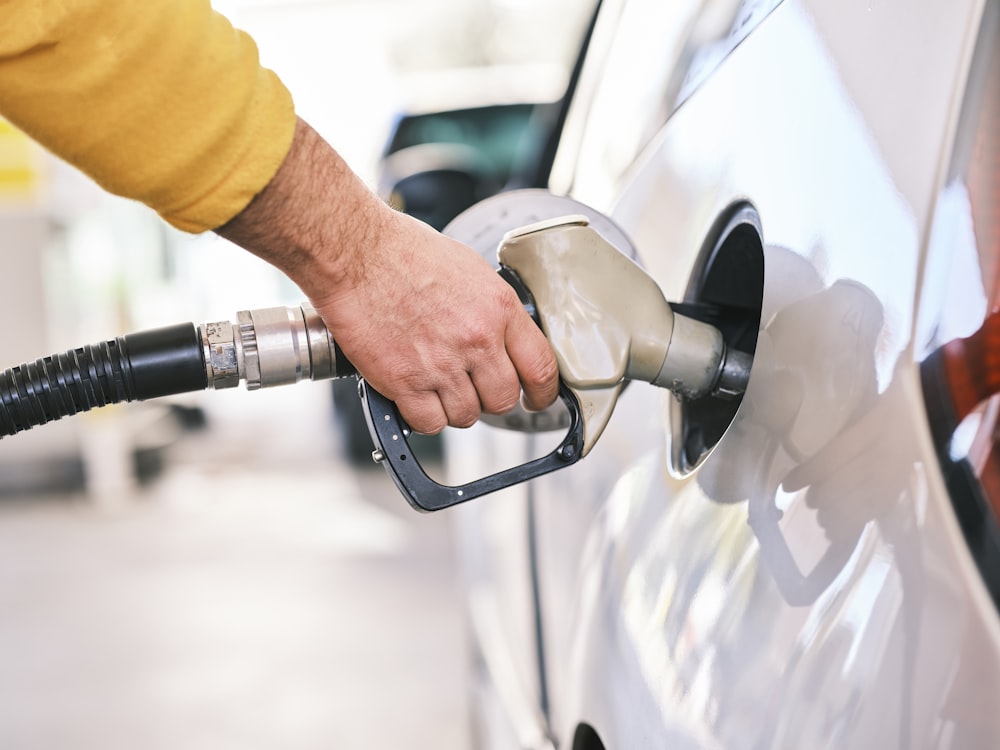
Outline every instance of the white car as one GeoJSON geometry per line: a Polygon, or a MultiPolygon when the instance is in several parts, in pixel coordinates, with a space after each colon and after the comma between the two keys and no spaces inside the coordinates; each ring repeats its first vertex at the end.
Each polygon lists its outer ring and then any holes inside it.
{"type": "MultiPolygon", "coordinates": [[[[1000,748],[1000,462],[992,447],[1000,406],[989,398],[1000,384],[1000,339],[989,326],[1000,299],[1000,7],[996,0],[676,0],[603,0],[568,107],[547,186],[608,215],[632,240],[640,263],[669,299],[711,312],[730,344],[754,353],[751,377],[742,402],[709,398],[687,403],[643,382],[625,388],[604,434],[590,455],[572,466],[449,510],[456,523],[474,654],[476,729],[481,747],[634,750],[641,748],[1000,748]]],[[[446,441],[452,484],[488,474],[542,453],[559,433],[529,434],[482,425],[446,441]]]]}

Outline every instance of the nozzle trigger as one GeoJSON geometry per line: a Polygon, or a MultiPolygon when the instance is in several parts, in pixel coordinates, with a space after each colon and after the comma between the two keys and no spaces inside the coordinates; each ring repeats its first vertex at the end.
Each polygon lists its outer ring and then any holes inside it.
{"type": "Polygon", "coordinates": [[[402,418],[394,402],[386,398],[361,379],[359,383],[359,391],[367,424],[375,447],[373,457],[384,466],[394,483],[415,510],[427,512],[440,510],[531,479],[575,463],[581,458],[583,443],[583,428],[578,402],[570,390],[561,384],[559,395],[566,405],[570,416],[568,432],[559,445],[548,455],[459,486],[442,485],[428,476],[411,449],[408,441],[411,431],[402,418]]]}

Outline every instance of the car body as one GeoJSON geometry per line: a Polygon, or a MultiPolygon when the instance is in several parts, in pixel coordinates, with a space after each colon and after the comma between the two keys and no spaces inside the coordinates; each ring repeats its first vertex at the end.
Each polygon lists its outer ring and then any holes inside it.
{"type": "MultiPolygon", "coordinates": [[[[713,302],[754,323],[753,336],[739,344],[756,353],[747,393],[733,406],[687,404],[643,382],[625,388],[605,433],[591,454],[573,466],[452,509],[472,642],[475,720],[479,744],[491,748],[983,748],[1000,746],[1000,626],[990,560],[997,548],[982,455],[992,455],[990,406],[955,427],[936,425],[927,363],[949,343],[976,332],[993,305],[992,275],[980,267],[996,254],[997,193],[979,200],[983,153],[996,155],[998,3],[984,0],[776,0],[712,1],[603,0],[572,89],[546,186],[605,213],[633,240],[638,261],[672,301],[713,302]],[[749,241],[749,265],[725,264],[734,227],[749,241]],[[959,501],[959,473],[974,498],[959,501]]],[[[483,476],[537,455],[560,435],[527,434],[480,425],[446,437],[446,466],[453,483],[483,476]]],[[[997,186],[1000,160],[986,166],[986,185],[997,186]]]]}

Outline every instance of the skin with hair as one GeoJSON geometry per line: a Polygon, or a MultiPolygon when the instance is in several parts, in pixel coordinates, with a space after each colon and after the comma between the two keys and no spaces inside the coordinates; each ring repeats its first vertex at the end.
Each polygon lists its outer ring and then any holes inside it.
{"type": "Polygon", "coordinates": [[[404,419],[418,432],[433,434],[447,426],[470,427],[482,413],[501,414],[514,407],[521,396],[527,409],[543,409],[555,400],[558,389],[558,365],[546,338],[523,308],[512,288],[474,250],[385,205],[348,167],[334,149],[298,117],[291,148],[271,182],[234,218],[215,231],[279,268],[298,284],[322,317],[344,353],[377,390],[396,403],[404,419]]]}

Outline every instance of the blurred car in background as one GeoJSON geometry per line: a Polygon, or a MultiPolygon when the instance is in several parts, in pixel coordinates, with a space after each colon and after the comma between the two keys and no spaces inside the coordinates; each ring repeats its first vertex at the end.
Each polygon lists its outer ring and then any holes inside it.
{"type": "MultiPolygon", "coordinates": [[[[597,448],[580,464],[453,509],[471,638],[475,731],[483,748],[990,748],[1000,746],[1000,551],[997,521],[1000,494],[994,438],[1000,412],[993,316],[1000,289],[1000,4],[994,0],[865,0],[831,3],[814,0],[603,0],[552,131],[553,159],[537,158],[533,182],[602,210],[632,238],[640,263],[670,298],[712,309],[730,344],[755,353],[750,385],[741,401],[683,401],[643,383],[627,387],[597,448]]],[[[453,149],[425,150],[427,169],[392,167],[404,210],[437,210],[424,179],[446,183],[448,214],[511,180],[463,142],[453,149]]],[[[446,469],[452,484],[467,481],[540,455],[561,437],[478,426],[446,437],[446,469]]],[[[459,118],[491,120],[497,132],[516,132],[503,111],[468,111],[403,120],[396,153],[422,148],[427,138],[409,134],[459,118]]]]}
{"type": "Polygon", "coordinates": [[[441,230],[459,213],[475,203],[508,187],[536,180],[535,174],[526,174],[538,150],[544,146],[544,129],[534,122],[543,119],[558,103],[542,101],[487,105],[448,111],[403,115],[395,122],[390,138],[379,164],[379,194],[393,206],[441,230]]]}

